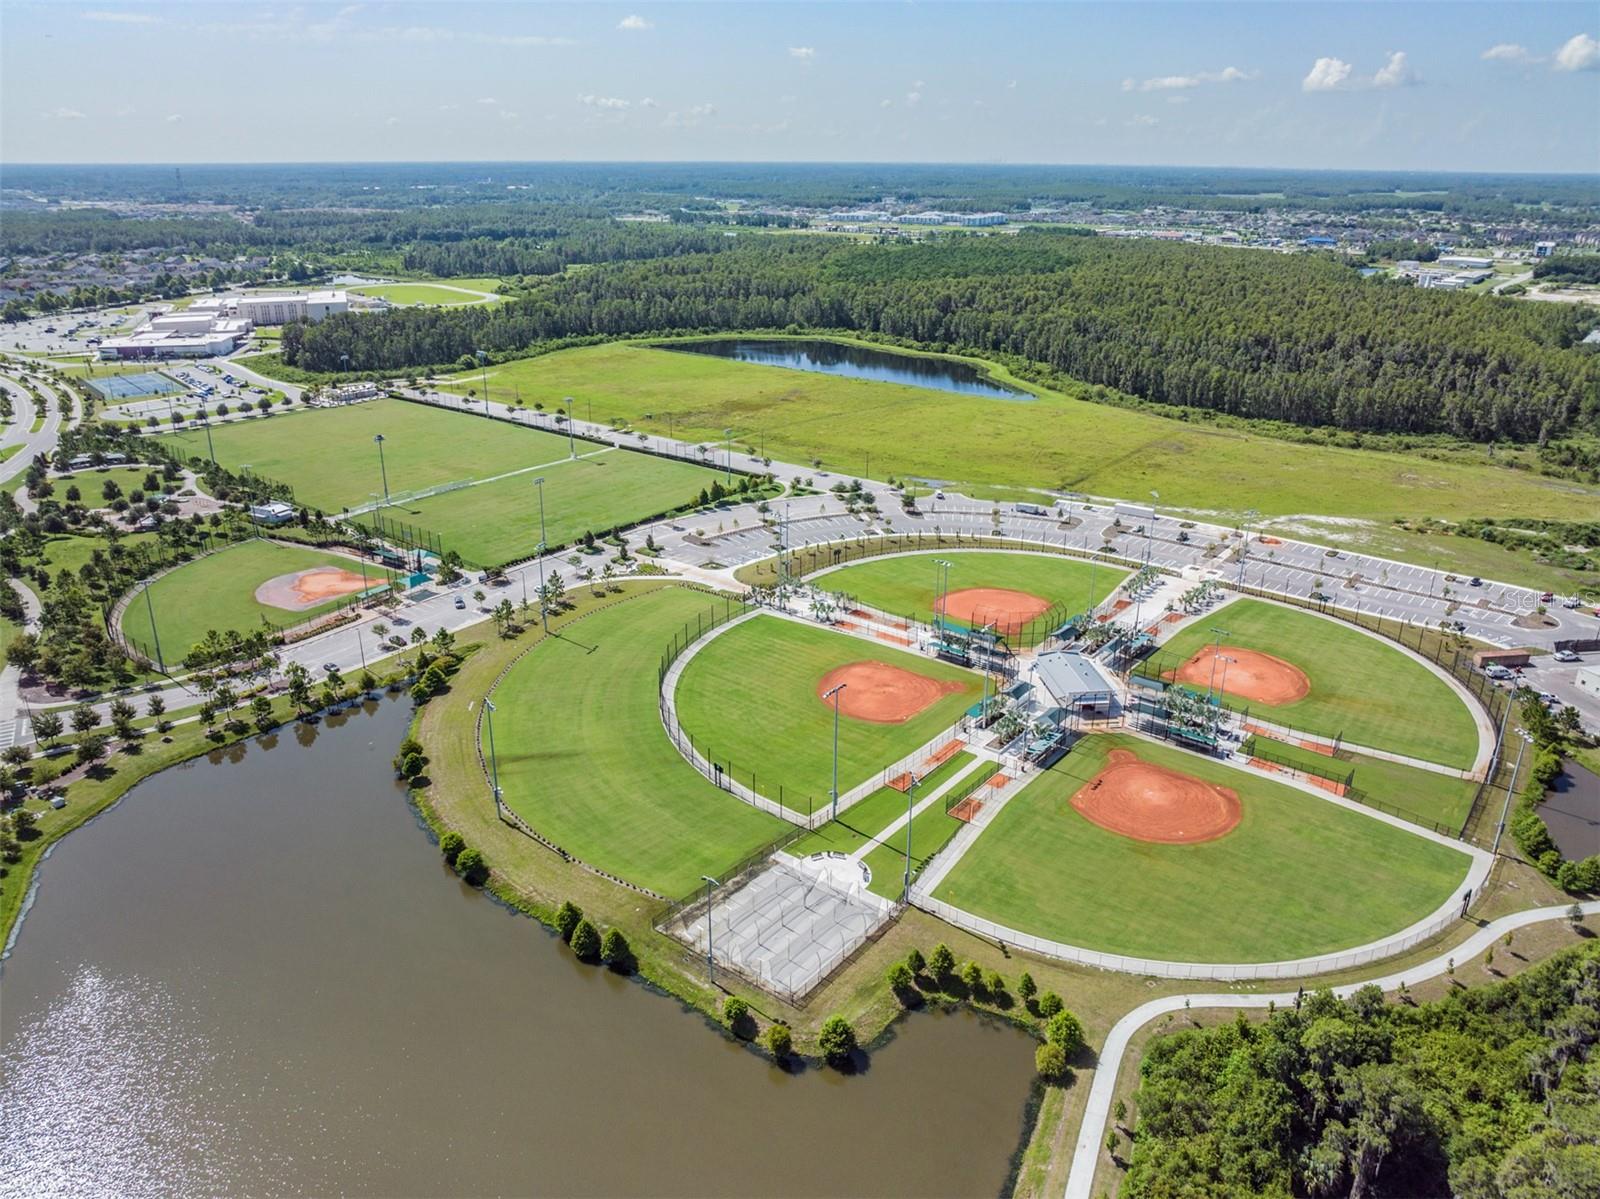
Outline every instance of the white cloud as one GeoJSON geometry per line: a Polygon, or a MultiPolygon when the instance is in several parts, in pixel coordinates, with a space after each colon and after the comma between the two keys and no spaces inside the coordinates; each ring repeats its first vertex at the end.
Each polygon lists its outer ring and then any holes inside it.
{"type": "Polygon", "coordinates": [[[1153,126],[1159,123],[1159,118],[1145,114],[1139,114],[1129,119],[1125,124],[1136,127],[1148,127],[1153,126]]]}
{"type": "Polygon", "coordinates": [[[1556,70],[1569,71],[1600,70],[1600,42],[1593,36],[1583,33],[1579,33],[1571,38],[1556,52],[1554,65],[1556,70]]]}
{"type": "Polygon", "coordinates": [[[1189,96],[1180,94],[1175,94],[1167,97],[1166,102],[1171,105],[1178,105],[1187,104],[1191,101],[1189,96]]]}
{"type": "Polygon", "coordinates": [[[65,106],[52,109],[42,114],[45,119],[64,120],[80,120],[85,118],[85,114],[78,110],[65,106]]]}
{"type": "Polygon", "coordinates": [[[633,14],[622,19],[617,26],[618,30],[631,31],[641,31],[653,28],[653,23],[639,15],[633,14]]]}
{"type": "Polygon", "coordinates": [[[645,97],[639,101],[639,106],[644,109],[653,109],[659,107],[658,101],[650,97],[645,97]]]}
{"type": "Polygon", "coordinates": [[[663,127],[669,128],[690,127],[697,125],[714,114],[717,110],[713,104],[707,103],[690,107],[686,110],[669,112],[661,123],[663,127]]]}
{"type": "Polygon", "coordinates": [[[1141,81],[1126,77],[1122,82],[1122,90],[1146,92],[1169,90],[1187,90],[1209,84],[1223,84],[1254,79],[1258,72],[1246,72],[1234,66],[1228,66],[1219,71],[1147,78],[1141,81]]]}
{"type": "Polygon", "coordinates": [[[385,124],[388,126],[397,126],[401,123],[401,119],[396,116],[391,116],[386,119],[385,124]]]}
{"type": "Polygon", "coordinates": [[[894,101],[888,98],[886,98],[880,101],[880,108],[887,109],[893,107],[894,101]]]}
{"type": "Polygon", "coordinates": [[[1535,58],[1527,48],[1519,44],[1511,43],[1499,43],[1484,51],[1480,57],[1484,60],[1514,62],[1526,62],[1535,61],[1535,58]]]}
{"type": "Polygon", "coordinates": [[[789,56],[798,60],[805,61],[810,61],[814,59],[816,52],[813,47],[789,47],[788,52],[789,56]]]}
{"type": "Polygon", "coordinates": [[[1414,85],[1420,81],[1408,62],[1406,53],[1402,51],[1391,52],[1385,65],[1376,72],[1371,83],[1374,87],[1383,89],[1414,85]]]}
{"type": "Polygon", "coordinates": [[[1309,92],[1337,90],[1346,85],[1350,78],[1353,70],[1351,64],[1335,57],[1322,57],[1317,59],[1312,68],[1302,82],[1303,90],[1309,92]]]}
{"type": "Polygon", "coordinates": [[[97,11],[83,12],[82,19],[93,22],[122,24],[145,25],[158,23],[161,18],[149,13],[139,12],[97,11]]]}
{"type": "Polygon", "coordinates": [[[1008,82],[1006,86],[1008,91],[1015,91],[1018,85],[1018,81],[1014,79],[1008,82]]]}
{"type": "Polygon", "coordinates": [[[476,101],[479,105],[490,106],[494,106],[498,104],[497,98],[489,97],[481,97],[476,101]]]}
{"type": "Polygon", "coordinates": [[[905,95],[905,101],[908,106],[914,106],[921,102],[922,94],[918,91],[913,90],[905,95]]]}
{"type": "Polygon", "coordinates": [[[587,106],[605,110],[618,111],[631,107],[631,102],[623,98],[602,96],[591,94],[582,94],[578,96],[579,102],[587,106]]]}
{"type": "Polygon", "coordinates": [[[500,120],[507,121],[517,120],[520,115],[516,112],[503,109],[499,111],[500,120]]]}
{"type": "Polygon", "coordinates": [[[168,123],[182,123],[184,119],[182,115],[174,113],[167,116],[164,120],[168,123]]]}

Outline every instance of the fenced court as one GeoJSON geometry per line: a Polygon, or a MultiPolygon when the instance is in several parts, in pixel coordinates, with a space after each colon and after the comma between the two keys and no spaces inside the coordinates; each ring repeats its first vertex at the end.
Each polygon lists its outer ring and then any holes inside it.
{"type": "Polygon", "coordinates": [[[118,403],[125,400],[166,394],[184,389],[177,382],[159,372],[143,372],[132,374],[114,375],[86,380],[87,386],[93,390],[107,403],[118,403]]]}

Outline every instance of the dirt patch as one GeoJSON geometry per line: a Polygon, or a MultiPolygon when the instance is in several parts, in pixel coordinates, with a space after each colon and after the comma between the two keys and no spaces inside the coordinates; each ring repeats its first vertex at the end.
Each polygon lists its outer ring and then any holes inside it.
{"type": "Polygon", "coordinates": [[[1228,693],[1256,702],[1280,706],[1305,698],[1311,691],[1309,679],[1299,668],[1277,657],[1256,651],[1229,646],[1207,646],[1184,662],[1177,670],[1164,672],[1163,679],[1205,689],[1221,685],[1225,677],[1228,693]]]}
{"type": "Polygon", "coordinates": [[[1559,621],[1549,616],[1536,613],[1527,613],[1515,617],[1512,622],[1515,627],[1526,629],[1546,629],[1558,627],[1559,621]]]}
{"type": "MultiPolygon", "coordinates": [[[[819,700],[841,682],[846,687],[837,697],[841,715],[873,723],[902,723],[921,713],[946,695],[961,690],[963,685],[957,681],[942,681],[885,663],[874,661],[860,661],[841,666],[827,673],[817,684],[816,693],[819,700]]],[[[830,708],[834,701],[826,700],[830,708]]]]}
{"type": "Polygon", "coordinates": [[[994,625],[999,633],[1009,636],[1017,633],[1030,621],[1048,610],[1051,606],[1049,601],[1026,592],[995,588],[969,588],[946,593],[943,609],[944,617],[976,628],[994,625]]]}
{"type": "Polygon", "coordinates": [[[1241,804],[1237,792],[1140,760],[1133,751],[1118,749],[1109,753],[1106,766],[1071,798],[1072,807],[1095,825],[1133,839],[1163,844],[1192,844],[1218,839],[1234,829],[1241,817],[1241,804]]]}
{"type": "Polygon", "coordinates": [[[253,596],[258,603],[292,611],[302,611],[361,591],[371,584],[361,575],[340,567],[320,566],[278,576],[259,584],[253,596]]]}

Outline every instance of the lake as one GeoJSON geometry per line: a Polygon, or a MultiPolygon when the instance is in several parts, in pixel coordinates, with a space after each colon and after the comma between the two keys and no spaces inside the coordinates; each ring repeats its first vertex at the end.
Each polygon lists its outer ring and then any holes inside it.
{"type": "Polygon", "coordinates": [[[1028,392],[995,383],[985,372],[969,364],[941,358],[925,357],[819,339],[768,339],[728,338],[663,344],[663,349],[707,355],[757,364],[891,383],[1001,400],[1027,402],[1036,398],[1028,392]]]}
{"type": "Polygon", "coordinates": [[[1021,1137],[1032,1072],[1032,1040],[972,1014],[912,1016],[857,1076],[810,1068],[790,1075],[710,1029],[702,1017],[628,979],[578,963],[542,927],[461,883],[445,866],[387,765],[408,724],[410,702],[392,700],[275,734],[155,776],[59,845],[41,867],[39,892],[0,976],[0,1194],[21,1196],[570,1194],[575,1195],[995,1195],[1021,1137]]]}

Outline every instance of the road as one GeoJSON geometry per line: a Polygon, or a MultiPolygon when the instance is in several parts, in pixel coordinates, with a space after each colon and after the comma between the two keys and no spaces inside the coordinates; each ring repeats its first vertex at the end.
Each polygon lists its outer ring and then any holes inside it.
{"type": "MultiPolygon", "coordinates": [[[[29,380],[45,401],[45,420],[36,431],[32,427],[38,415],[35,401],[14,375],[0,378],[0,386],[11,396],[16,419],[6,430],[3,445],[20,445],[19,449],[0,463],[0,484],[4,484],[26,472],[35,455],[52,453],[58,439],[62,420],[55,391],[34,375],[29,380]]],[[[26,497],[19,497],[19,503],[27,507],[26,497]]]]}

